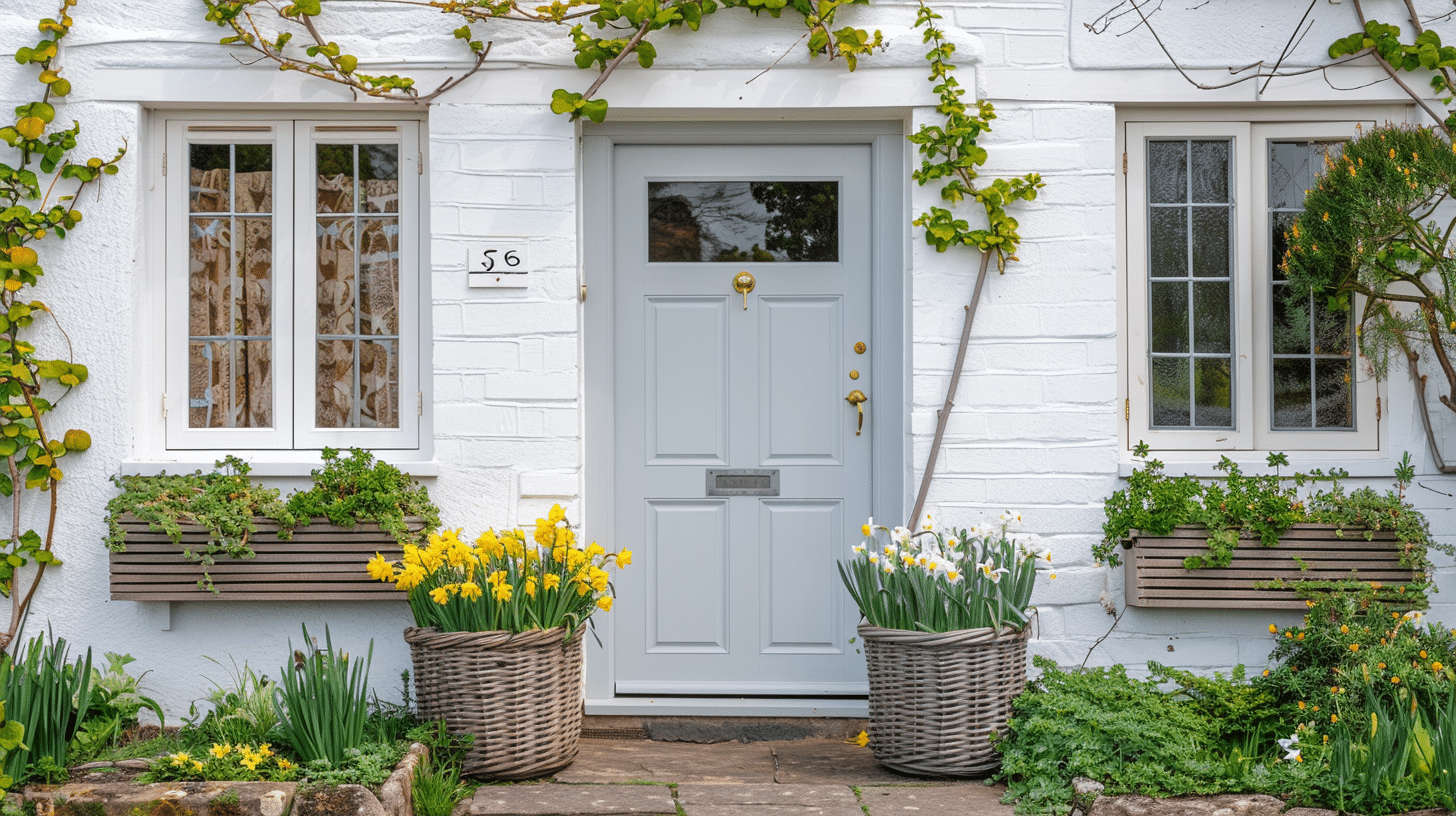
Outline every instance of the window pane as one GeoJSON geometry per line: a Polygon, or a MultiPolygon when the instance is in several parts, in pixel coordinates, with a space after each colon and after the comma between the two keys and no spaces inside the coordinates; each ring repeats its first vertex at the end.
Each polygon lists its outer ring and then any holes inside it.
{"type": "Polygon", "coordinates": [[[1185,140],[1173,141],[1153,141],[1148,143],[1149,187],[1148,194],[1150,203],[1185,203],[1188,199],[1187,155],[1189,146],[1185,140]]]}
{"type": "Polygon", "coordinates": [[[1189,427],[1192,419],[1190,408],[1190,380],[1188,360],[1184,358],[1154,358],[1151,365],[1152,377],[1152,424],[1156,427],[1189,427]]]}
{"type": "Polygon", "coordinates": [[[234,151],[236,190],[236,207],[238,212],[253,213],[273,213],[273,188],[272,145],[235,145],[234,151]]]}
{"type": "Polygon", "coordinates": [[[1276,429],[1290,430],[1311,429],[1312,423],[1310,364],[1306,359],[1276,359],[1273,363],[1273,397],[1272,426],[1276,429]]]}
{"type": "Polygon", "coordinates": [[[266,145],[197,144],[189,146],[189,210],[211,214],[188,218],[188,356],[189,428],[271,427],[273,422],[272,343],[273,238],[272,203],[272,146],[266,145]]]}
{"type": "Polygon", "coordinates": [[[189,211],[194,212],[227,212],[231,210],[231,145],[195,144],[190,146],[190,180],[189,211]]]}
{"type": "Polygon", "coordinates": [[[1193,275],[1200,277],[1226,277],[1230,275],[1232,255],[1230,244],[1230,213],[1226,207],[1198,207],[1192,209],[1193,235],[1192,247],[1193,265],[1193,275]]]}
{"type": "Polygon", "coordinates": [[[271,344],[265,341],[194,341],[189,342],[189,427],[200,428],[272,427],[271,344]]]}
{"type": "Polygon", "coordinates": [[[1188,284],[1184,282],[1168,282],[1156,281],[1151,284],[1151,328],[1150,335],[1151,351],[1158,353],[1183,353],[1189,351],[1188,306],[1188,284]]]}
{"type": "Polygon", "coordinates": [[[1271,330],[1273,361],[1271,369],[1272,410],[1271,428],[1278,430],[1353,429],[1353,318],[1349,312],[1332,312],[1321,296],[1292,299],[1286,294],[1288,285],[1278,267],[1287,246],[1285,234],[1302,209],[1305,193],[1341,148],[1342,142],[1289,141],[1269,143],[1269,210],[1267,214],[1271,251],[1271,330]]]}
{"type": "Polygon", "coordinates": [[[772,262],[779,261],[838,262],[839,186],[835,181],[744,181],[648,182],[648,260],[652,262],[772,262]]]}
{"type": "Polygon", "coordinates": [[[356,176],[355,169],[355,145],[321,144],[317,146],[317,211],[321,213],[352,213],[356,211],[354,196],[356,176]]]}
{"type": "Polygon", "coordinates": [[[1184,208],[1155,207],[1149,210],[1150,242],[1150,273],[1152,277],[1182,277],[1187,275],[1188,263],[1188,211],[1184,208]]]}
{"type": "Polygon", "coordinates": [[[1321,428],[1349,429],[1354,427],[1353,407],[1352,360],[1336,360],[1322,359],[1315,362],[1316,381],[1315,426],[1321,428]]]}
{"type": "Polygon", "coordinates": [[[372,213],[397,213],[399,188],[398,165],[398,145],[359,145],[359,175],[362,198],[362,211],[372,213]]]}
{"type": "Polygon", "coordinates": [[[317,312],[316,427],[324,428],[399,427],[400,263],[398,145],[319,145],[317,151],[317,312]]]}
{"type": "Polygon", "coordinates": [[[1231,351],[1231,315],[1230,284],[1226,282],[1210,282],[1200,281],[1193,283],[1193,309],[1196,319],[1193,326],[1194,340],[1193,350],[1198,353],[1227,354],[1231,351]]]}
{"type": "Polygon", "coordinates": [[[1194,371],[1195,425],[1202,428],[1232,427],[1232,363],[1228,358],[1196,358],[1194,371]]]}
{"type": "Polygon", "coordinates": [[[1230,143],[1224,139],[1220,141],[1195,141],[1191,143],[1192,189],[1192,202],[1197,203],[1227,203],[1230,199],[1230,143]]]}

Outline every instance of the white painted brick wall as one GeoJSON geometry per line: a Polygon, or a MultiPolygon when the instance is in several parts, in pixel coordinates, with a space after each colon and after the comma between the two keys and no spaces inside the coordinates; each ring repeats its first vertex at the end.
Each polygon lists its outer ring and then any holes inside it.
{"type": "MultiPolygon", "coordinates": [[[[1037,589],[1043,615],[1034,651],[1077,665],[1112,622],[1099,600],[1108,594],[1120,604],[1121,575],[1091,565],[1089,548],[1100,538],[1101,503],[1118,485],[1117,299],[1115,205],[1120,176],[1113,104],[998,98],[998,118],[984,141],[992,156],[987,175],[1041,172],[1048,186],[1036,203],[1012,207],[1022,224],[1021,262],[989,278],[928,509],[940,521],[964,524],[1013,506],[1052,549],[1059,577],[1037,589]]],[[[575,518],[581,507],[581,391],[576,128],[545,107],[551,81],[501,64],[427,110],[429,215],[434,453],[442,474],[430,484],[449,524],[475,531],[487,525],[527,524],[558,502],[575,518]],[[533,272],[525,290],[469,289],[465,276],[466,246],[492,236],[527,239],[533,272]]],[[[65,409],[85,416],[98,443],[73,473],[76,513],[63,521],[70,542],[64,579],[51,582],[40,596],[37,613],[78,644],[133,651],[140,670],[155,669],[149,687],[175,715],[205,686],[203,653],[273,667],[298,621],[331,622],[342,643],[377,638],[375,681],[385,696],[407,658],[393,633],[406,623],[403,610],[297,604],[237,611],[179,604],[165,633],[151,607],[107,603],[99,521],[116,463],[135,455],[136,418],[113,415],[135,376],[131,305],[145,300],[139,281],[149,259],[138,206],[149,183],[144,114],[130,98],[81,106],[101,118],[87,133],[104,147],[127,137],[133,153],[94,205],[55,285],[82,268],[95,275],[96,286],[61,297],[84,314],[74,336],[92,364],[93,379],[65,409]]],[[[1089,98],[1088,87],[1134,99],[1143,75],[1122,75],[1119,65],[1165,65],[1163,55],[1141,36],[1089,38],[1082,25],[1108,4],[1099,0],[937,2],[966,67],[979,60],[978,78],[992,95],[1026,77],[1048,77],[1049,95],[1089,98]]],[[[80,95],[118,70],[159,70],[184,97],[163,101],[211,109],[222,92],[239,105],[271,104],[308,112],[316,99],[349,104],[312,84],[292,97],[271,68],[242,69],[215,41],[221,33],[197,15],[180,20],[167,4],[88,0],[74,12],[79,23],[67,59],[80,95]],[[224,72],[211,88],[186,89],[194,70],[224,72]],[[167,50],[136,45],[164,40],[184,43],[167,50]]],[[[918,479],[928,453],[976,268],[974,252],[934,253],[914,231],[909,252],[913,295],[912,475],[918,479]]],[[[1262,666],[1269,621],[1291,622],[1299,616],[1131,609],[1090,662],[1161,660],[1175,665],[1224,670],[1239,660],[1262,666]]],[[[664,62],[693,68],[693,82],[715,82],[713,68],[763,67],[799,36],[780,21],[767,41],[748,39],[755,26],[724,13],[704,29],[721,32],[713,42],[676,36],[663,43],[664,62]]],[[[366,15],[359,29],[338,35],[367,56],[411,52],[449,62],[448,18],[391,11],[366,15]]],[[[919,36],[905,30],[915,5],[891,2],[846,10],[855,24],[884,27],[897,42],[881,62],[918,66],[919,36]]],[[[534,66],[570,64],[560,38],[505,25],[492,31],[497,54],[534,66]]],[[[54,13],[54,0],[12,0],[0,5],[0,57],[30,39],[33,19],[54,13]]],[[[1421,477],[1433,489],[1412,491],[1446,541],[1456,538],[1447,478],[1421,477]]],[[[1391,418],[1391,447],[1416,451],[1425,473],[1430,469],[1407,412],[1391,418]]],[[[1179,43],[1196,43],[1200,30],[1220,31],[1216,5],[1162,12],[1211,22],[1174,35],[1179,43]]],[[[1456,621],[1456,569],[1445,559],[1436,610],[1456,621]]],[[[912,187],[910,216],[940,202],[933,188],[912,187]]],[[[0,69],[0,102],[15,105],[18,73],[0,69]]],[[[1222,6],[1256,13],[1272,4],[1233,0],[1222,6]]],[[[914,125],[932,120],[932,110],[911,110],[914,125]]],[[[863,59],[860,77],[873,78],[875,57],[863,59]]],[[[617,87],[641,87],[633,68],[617,87]]],[[[691,97],[681,105],[712,106],[711,97],[691,97]]],[[[770,71],[754,87],[781,79],[770,71]]]]}

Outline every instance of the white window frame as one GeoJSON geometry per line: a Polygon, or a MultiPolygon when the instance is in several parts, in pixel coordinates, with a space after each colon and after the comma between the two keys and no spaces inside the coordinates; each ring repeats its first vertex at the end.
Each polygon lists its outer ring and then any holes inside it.
{"type": "Polygon", "coordinates": [[[1122,373],[1126,401],[1125,449],[1144,441],[1157,451],[1380,451],[1379,410],[1380,388],[1359,356],[1355,362],[1354,430],[1280,431],[1271,430],[1271,277],[1268,226],[1268,142],[1353,138],[1357,122],[1366,128],[1379,121],[1405,118],[1403,108],[1394,117],[1389,109],[1337,113],[1327,110],[1270,112],[1240,118],[1237,111],[1180,111],[1154,116],[1138,110],[1121,116],[1119,132],[1126,159],[1120,224],[1122,275],[1121,349],[1122,373]],[[1233,232],[1231,253],[1234,262],[1232,320],[1234,429],[1159,429],[1151,426],[1148,318],[1147,143],[1150,139],[1228,139],[1232,140],[1233,232]]]}
{"type": "Polygon", "coordinates": [[[164,354],[162,446],[165,450],[313,451],[326,446],[420,451],[423,407],[422,376],[426,361],[421,310],[426,263],[423,222],[421,121],[402,119],[309,119],[280,116],[178,116],[160,117],[164,154],[173,166],[163,180],[161,201],[164,272],[164,354]],[[268,143],[274,145],[273,292],[273,428],[188,428],[189,249],[187,235],[189,171],[189,147],[193,143],[268,143]],[[399,271],[399,428],[315,429],[316,313],[316,144],[343,141],[356,144],[399,143],[399,271]]]}

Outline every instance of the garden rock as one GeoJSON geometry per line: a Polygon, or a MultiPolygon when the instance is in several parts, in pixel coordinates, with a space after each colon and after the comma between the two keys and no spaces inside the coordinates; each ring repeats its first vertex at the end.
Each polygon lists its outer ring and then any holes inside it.
{"type": "Polygon", "coordinates": [[[416,742],[411,745],[380,790],[380,802],[387,816],[413,816],[412,792],[413,776],[417,765],[428,756],[428,749],[423,744],[416,742]]]}
{"type": "Polygon", "coordinates": [[[355,784],[309,787],[297,797],[296,807],[292,810],[292,816],[387,816],[384,807],[368,788],[355,784]]]}
{"type": "Polygon", "coordinates": [[[1279,816],[1285,807],[1284,802],[1276,797],[1262,794],[1231,794],[1215,796],[1169,798],[1161,799],[1138,795],[1099,796],[1088,811],[1088,816],[1279,816]]]}
{"type": "Polygon", "coordinates": [[[121,782],[73,783],[56,787],[29,786],[24,793],[26,801],[35,803],[37,816],[181,816],[184,812],[199,816],[281,816],[288,811],[297,787],[296,783],[242,782],[180,782],[139,785],[121,782]],[[219,808],[213,808],[213,801],[231,791],[237,791],[237,800],[219,808]]]}

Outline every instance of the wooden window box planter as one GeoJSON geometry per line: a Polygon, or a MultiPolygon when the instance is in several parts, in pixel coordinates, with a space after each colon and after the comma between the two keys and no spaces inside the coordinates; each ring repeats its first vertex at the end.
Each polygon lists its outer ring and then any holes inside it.
{"type": "Polygon", "coordinates": [[[1122,554],[1125,573],[1126,602],[1129,606],[1202,609],[1306,609],[1306,603],[1289,588],[1275,589],[1257,588],[1254,584],[1279,579],[1339,580],[1353,578],[1394,587],[1410,584],[1420,577],[1399,563],[1400,545],[1392,532],[1378,532],[1368,541],[1362,531],[1346,529],[1343,536],[1335,535],[1338,528],[1332,525],[1297,524],[1282,536],[1278,547],[1264,547],[1257,538],[1241,539],[1229,566],[1186,570],[1182,564],[1185,557],[1206,553],[1207,531],[1200,526],[1179,527],[1168,536],[1138,536],[1122,554]]]}
{"type": "MultiPolygon", "coordinates": [[[[290,540],[277,539],[277,523],[259,518],[249,544],[257,556],[246,560],[222,556],[209,568],[183,558],[182,549],[205,550],[209,535],[203,527],[184,525],[182,544],[173,543],[165,533],[152,530],[147,522],[128,516],[119,521],[125,531],[126,551],[110,553],[110,596],[112,600],[149,601],[357,601],[373,600],[403,602],[407,596],[389,584],[375,580],[366,573],[365,564],[377,550],[391,557],[399,551],[398,541],[372,523],[362,523],[352,528],[335,526],[319,520],[295,529],[290,540]],[[205,571],[210,575],[217,594],[198,587],[205,571]]],[[[422,526],[411,519],[411,530],[422,526]]]]}

